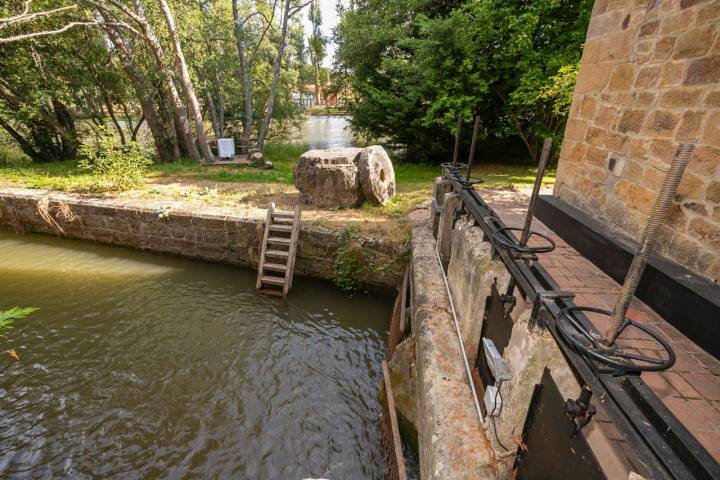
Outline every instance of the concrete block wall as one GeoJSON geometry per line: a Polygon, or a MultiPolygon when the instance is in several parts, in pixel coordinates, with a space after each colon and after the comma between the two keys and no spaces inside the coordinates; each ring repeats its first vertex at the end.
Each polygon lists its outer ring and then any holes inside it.
{"type": "Polygon", "coordinates": [[[714,280],[720,280],[720,0],[596,0],[587,36],[557,172],[555,195],[634,238],[639,237],[676,146],[681,142],[693,142],[698,146],[680,187],[679,194],[659,240],[658,253],[714,280]]]}

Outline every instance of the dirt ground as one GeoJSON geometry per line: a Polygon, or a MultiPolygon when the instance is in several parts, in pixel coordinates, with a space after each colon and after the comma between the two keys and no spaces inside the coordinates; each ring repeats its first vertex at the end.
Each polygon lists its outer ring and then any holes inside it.
{"type": "Polygon", "coordinates": [[[410,230],[406,221],[406,208],[410,209],[430,198],[431,186],[427,185],[427,192],[418,194],[416,190],[412,191],[413,199],[396,212],[386,213],[384,207],[360,207],[352,209],[327,209],[301,203],[299,191],[292,185],[275,183],[219,182],[187,178],[181,175],[150,179],[143,189],[126,191],[112,196],[125,199],[162,200],[180,201],[192,209],[201,210],[203,206],[220,207],[229,211],[265,209],[273,201],[277,209],[293,211],[296,205],[302,204],[302,221],[333,230],[338,231],[351,224],[356,225],[360,232],[395,240],[404,240],[409,238],[410,230]]]}

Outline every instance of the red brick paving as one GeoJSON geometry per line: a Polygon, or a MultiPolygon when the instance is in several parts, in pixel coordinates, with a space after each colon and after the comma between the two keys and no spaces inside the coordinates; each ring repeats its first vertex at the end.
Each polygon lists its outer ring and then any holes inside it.
{"type": "MultiPolygon", "coordinates": [[[[720,362],[697,346],[644,303],[636,298],[632,303],[627,317],[650,326],[665,336],[677,354],[676,364],[667,371],[656,373],[643,373],[642,377],[648,385],[673,413],[700,442],[716,460],[720,462],[720,362]]],[[[575,303],[581,306],[591,306],[611,310],[620,291],[621,286],[595,266],[539,221],[535,220],[532,228],[547,234],[556,241],[557,247],[553,252],[541,255],[540,262],[560,285],[561,289],[576,292],[575,303]]],[[[486,201],[501,217],[508,226],[522,226],[527,206],[528,193],[496,190],[484,190],[480,192],[486,201]]],[[[646,354],[659,355],[656,344],[640,334],[629,332],[617,341],[625,348],[633,349],[646,354]]],[[[605,330],[608,318],[595,316],[590,318],[601,332],[605,330]]]]}

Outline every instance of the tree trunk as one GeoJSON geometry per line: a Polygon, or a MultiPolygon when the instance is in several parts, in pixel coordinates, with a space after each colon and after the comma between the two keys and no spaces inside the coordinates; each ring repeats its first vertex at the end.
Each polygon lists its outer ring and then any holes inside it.
{"type": "Polygon", "coordinates": [[[225,101],[224,96],[222,90],[222,83],[218,72],[215,72],[215,76],[217,93],[218,98],[217,109],[218,124],[219,138],[224,137],[225,115],[225,101]]]}
{"type": "Polygon", "coordinates": [[[290,13],[291,0],[285,0],[285,6],[284,8],[277,54],[274,64],[273,71],[273,75],[266,110],[258,134],[257,147],[262,151],[265,139],[272,117],[282,63],[286,42],[286,38],[290,13]]]}
{"type": "Polygon", "coordinates": [[[248,61],[245,42],[243,21],[240,19],[238,9],[237,0],[232,0],[232,5],[233,17],[235,24],[236,47],[237,47],[240,65],[239,75],[242,88],[244,110],[243,125],[243,134],[249,137],[252,128],[253,120],[252,94],[251,85],[251,75],[250,66],[248,61]]]}
{"type": "Polygon", "coordinates": [[[123,146],[127,144],[127,141],[123,130],[116,117],[114,113],[113,106],[106,92],[103,90],[102,94],[106,109],[117,132],[120,138],[121,144],[123,146]]]}
{"type": "Polygon", "coordinates": [[[189,73],[186,60],[177,33],[174,17],[166,0],[160,0],[160,6],[166,21],[167,26],[171,41],[173,45],[177,65],[180,72],[181,84],[188,101],[195,125],[196,135],[203,160],[212,161],[214,157],[209,147],[205,133],[201,110],[189,73]]]}
{"type": "Polygon", "coordinates": [[[145,118],[144,114],[143,114],[138,121],[135,126],[131,131],[131,139],[132,143],[137,141],[137,136],[140,128],[145,120],[145,118]]]}
{"type": "Polygon", "coordinates": [[[320,79],[320,72],[316,53],[313,48],[310,48],[311,63],[313,67],[314,78],[315,96],[315,106],[321,106],[320,79]]]}
{"type": "Polygon", "coordinates": [[[155,108],[155,103],[149,86],[139,69],[122,38],[114,27],[107,27],[106,31],[115,49],[119,53],[122,60],[124,70],[133,86],[149,128],[158,154],[158,159],[160,163],[178,160],[181,156],[176,139],[169,136],[160,119],[155,108]]]}
{"type": "Polygon", "coordinates": [[[79,144],[74,118],[67,107],[59,100],[53,98],[52,103],[56,118],[62,129],[59,135],[60,142],[60,146],[62,153],[62,159],[65,160],[76,158],[79,144]]]}
{"type": "Polygon", "coordinates": [[[208,113],[216,139],[221,138],[220,128],[218,119],[217,112],[211,93],[208,91],[205,96],[206,96],[206,101],[207,109],[208,113]]]}
{"type": "Polygon", "coordinates": [[[32,144],[27,140],[8,123],[1,118],[0,119],[0,125],[18,144],[23,152],[24,153],[34,161],[32,162],[41,163],[38,160],[39,155],[37,151],[33,148],[32,144]]]}
{"type": "Polygon", "coordinates": [[[136,14],[143,30],[144,36],[150,45],[170,97],[168,102],[172,109],[177,131],[180,137],[183,141],[188,155],[195,160],[200,160],[201,158],[195,143],[179,93],[173,79],[165,62],[165,56],[163,48],[152,27],[144,14],[144,7],[140,0],[134,0],[136,14]]]}

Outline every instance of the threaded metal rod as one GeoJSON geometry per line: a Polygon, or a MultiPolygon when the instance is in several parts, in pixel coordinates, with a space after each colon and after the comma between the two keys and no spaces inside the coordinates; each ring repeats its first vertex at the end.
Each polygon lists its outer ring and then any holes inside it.
{"type": "Polygon", "coordinates": [[[466,181],[470,180],[471,171],[474,161],[476,146],[478,132],[480,124],[480,116],[476,114],[474,122],[472,137],[467,169],[466,176],[466,181]]]}
{"type": "Polygon", "coordinates": [[[694,145],[684,143],[679,145],[676,150],[669,169],[666,174],[646,224],[637,250],[623,284],[621,292],[613,311],[611,319],[605,335],[605,341],[607,345],[613,345],[625,320],[627,311],[642,277],[649,257],[653,250],[657,241],[659,231],[675,196],[680,182],[694,150],[694,145]]]}
{"type": "Polygon", "coordinates": [[[457,163],[459,155],[460,141],[461,130],[462,124],[462,116],[460,113],[458,116],[456,128],[455,141],[454,151],[453,158],[453,164],[457,163]]]}
{"type": "Polygon", "coordinates": [[[523,229],[520,240],[520,245],[525,248],[530,235],[530,230],[534,214],[535,206],[547,165],[552,145],[552,139],[547,137],[544,141],[542,150],[538,166],[538,170],[533,188],[523,229]]]}
{"type": "MultiPolygon", "coordinates": [[[[552,146],[552,139],[547,137],[544,141],[535,181],[529,203],[524,225],[519,243],[521,248],[526,246],[530,235],[530,230],[534,214],[535,205],[546,169],[550,151],[552,146]]],[[[511,276],[507,290],[507,295],[512,295],[515,287],[515,281],[511,276]]]]}

